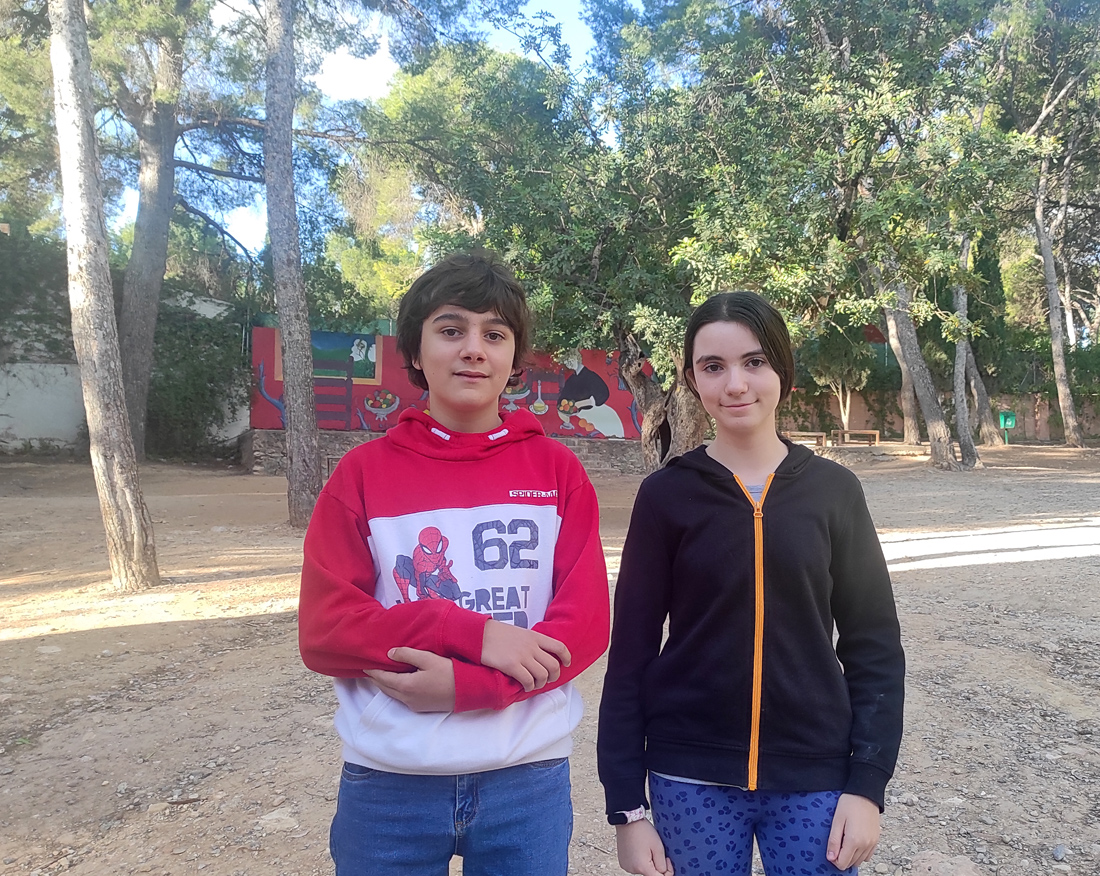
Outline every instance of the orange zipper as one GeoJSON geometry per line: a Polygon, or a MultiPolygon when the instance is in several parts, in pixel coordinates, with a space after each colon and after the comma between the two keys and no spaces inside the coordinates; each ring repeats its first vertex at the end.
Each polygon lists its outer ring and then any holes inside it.
{"type": "Polygon", "coordinates": [[[753,791],[757,790],[762,696],[764,593],[763,538],[763,516],[762,507],[774,475],[768,474],[759,502],[755,501],[746,486],[735,475],[735,479],[753,506],[754,528],[755,576],[755,617],[753,683],[751,725],[748,762],[748,778],[747,789],[753,791]]]}

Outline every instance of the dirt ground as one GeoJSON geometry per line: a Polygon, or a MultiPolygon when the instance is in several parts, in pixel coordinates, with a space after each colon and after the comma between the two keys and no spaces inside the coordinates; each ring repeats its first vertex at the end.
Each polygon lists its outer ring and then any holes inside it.
{"type": "MultiPolygon", "coordinates": [[[[301,537],[286,525],[284,481],[223,468],[150,464],[141,476],[153,517],[165,586],[125,597],[110,590],[97,501],[86,464],[0,460],[0,875],[73,871],[89,874],[330,874],[326,840],[340,771],[330,682],[303,669],[295,647],[295,611],[301,537]]],[[[936,472],[917,459],[856,463],[892,567],[909,663],[906,734],[877,855],[864,873],[910,873],[918,853],[939,852],[981,874],[1100,874],[1100,483],[1100,452],[1016,446],[985,451],[986,469],[961,475],[936,472]]],[[[590,710],[575,736],[572,870],[578,874],[618,873],[595,770],[595,711],[603,670],[599,663],[579,681],[590,710]]],[[[609,566],[616,569],[637,479],[597,477],[609,566]]]]}

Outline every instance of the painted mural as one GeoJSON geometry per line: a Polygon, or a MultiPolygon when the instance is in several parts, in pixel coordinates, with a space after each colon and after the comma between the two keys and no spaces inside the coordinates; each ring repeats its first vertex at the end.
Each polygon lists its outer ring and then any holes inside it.
{"type": "MultiPolygon", "coordinates": [[[[547,434],[555,437],[614,438],[640,438],[640,422],[633,397],[618,375],[618,353],[590,350],[573,350],[560,363],[545,353],[535,353],[518,386],[507,388],[500,398],[503,412],[525,408],[538,418],[547,434]]],[[[316,332],[312,332],[316,413],[319,428],[334,430],[384,431],[396,424],[401,411],[410,407],[428,410],[428,394],[409,383],[394,336],[316,332]]],[[[254,384],[251,405],[251,427],[258,429],[284,429],[283,378],[279,332],[276,328],[254,327],[252,357],[254,384]]]]}

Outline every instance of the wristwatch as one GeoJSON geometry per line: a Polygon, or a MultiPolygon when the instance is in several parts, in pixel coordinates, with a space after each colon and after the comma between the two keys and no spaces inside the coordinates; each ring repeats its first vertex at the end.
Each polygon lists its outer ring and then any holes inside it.
{"type": "Polygon", "coordinates": [[[633,810],[616,812],[609,816],[609,823],[615,825],[628,824],[647,819],[647,810],[644,804],[633,810]]]}

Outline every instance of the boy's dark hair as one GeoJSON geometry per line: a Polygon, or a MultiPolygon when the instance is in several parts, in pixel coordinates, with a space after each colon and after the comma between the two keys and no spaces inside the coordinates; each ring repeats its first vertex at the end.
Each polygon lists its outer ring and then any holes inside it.
{"type": "Polygon", "coordinates": [[[778,310],[758,294],[747,291],[723,292],[708,299],[694,310],[689,319],[685,334],[683,365],[687,387],[698,399],[699,395],[694,383],[693,363],[695,337],[705,325],[716,322],[736,322],[748,328],[758,340],[771,368],[777,373],[781,382],[780,404],[788,397],[794,384],[795,366],[789,333],[785,320],[778,310]]]}
{"type": "Polygon", "coordinates": [[[475,250],[467,253],[461,252],[448,255],[416,279],[401,299],[397,321],[397,346],[403,357],[410,382],[419,389],[427,390],[428,386],[423,374],[413,363],[419,358],[423,325],[426,319],[442,305],[455,305],[477,313],[495,311],[512,330],[515,341],[515,350],[509,386],[517,385],[530,352],[531,318],[524,288],[499,256],[489,250],[475,250]]]}

